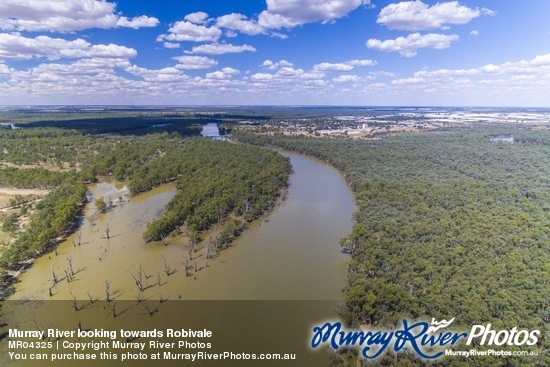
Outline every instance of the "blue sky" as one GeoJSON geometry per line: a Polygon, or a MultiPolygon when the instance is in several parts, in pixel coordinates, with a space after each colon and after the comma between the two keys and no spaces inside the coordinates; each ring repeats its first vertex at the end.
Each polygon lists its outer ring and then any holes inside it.
{"type": "Polygon", "coordinates": [[[0,104],[71,104],[262,105],[431,105],[458,106],[550,106],[550,0],[534,0],[522,2],[504,0],[473,1],[283,0],[156,0],[0,0],[0,104]]]}

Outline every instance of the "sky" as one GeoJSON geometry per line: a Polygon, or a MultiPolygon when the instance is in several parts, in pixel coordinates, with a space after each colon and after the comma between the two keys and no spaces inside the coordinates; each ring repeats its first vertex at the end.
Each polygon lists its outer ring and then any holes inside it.
{"type": "Polygon", "coordinates": [[[308,0],[0,0],[0,105],[240,105],[475,106],[550,107],[550,1],[474,0],[452,1],[308,0]]]}

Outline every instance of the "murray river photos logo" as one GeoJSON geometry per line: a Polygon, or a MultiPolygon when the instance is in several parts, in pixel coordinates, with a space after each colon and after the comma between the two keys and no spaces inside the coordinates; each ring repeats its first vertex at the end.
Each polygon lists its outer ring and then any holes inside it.
{"type": "MultiPolygon", "coordinates": [[[[444,347],[448,348],[465,341],[465,345],[494,346],[533,346],[538,342],[539,330],[518,330],[517,326],[509,330],[494,330],[491,324],[473,326],[469,333],[451,331],[447,330],[455,319],[437,321],[432,318],[431,324],[425,321],[411,322],[404,319],[401,326],[392,331],[372,330],[344,330],[340,322],[328,322],[321,326],[314,326],[311,344],[313,348],[326,344],[335,350],[342,348],[357,346],[361,348],[361,353],[364,358],[375,359],[391,348],[396,352],[408,350],[412,350],[419,356],[426,359],[436,359],[444,355],[454,355],[471,352],[461,352],[445,351],[444,347]]],[[[480,355],[479,351],[473,355],[480,355]]]]}

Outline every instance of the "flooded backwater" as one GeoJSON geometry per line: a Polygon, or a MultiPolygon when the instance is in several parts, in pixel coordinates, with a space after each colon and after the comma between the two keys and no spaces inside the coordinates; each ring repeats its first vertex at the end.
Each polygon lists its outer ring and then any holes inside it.
{"type": "Polygon", "coordinates": [[[186,275],[184,268],[184,256],[189,258],[186,246],[175,237],[165,246],[159,243],[145,244],[141,236],[148,222],[161,216],[165,206],[175,193],[175,184],[168,184],[135,197],[128,197],[126,187],[112,183],[102,183],[89,187],[93,197],[89,204],[80,230],[72,235],[54,251],[36,260],[34,265],[19,278],[12,300],[63,299],[86,299],[90,296],[104,298],[106,280],[110,283],[110,288],[120,299],[133,300],[138,293],[154,298],[206,300],[330,300],[338,297],[345,282],[347,256],[340,252],[338,240],[351,231],[351,216],[355,209],[352,193],[339,173],[329,166],[305,156],[289,154],[294,172],[290,177],[288,194],[279,206],[263,219],[252,223],[230,248],[221,251],[215,259],[205,262],[204,250],[194,253],[189,265],[199,264],[186,275]],[[100,197],[113,201],[114,205],[108,212],[98,214],[92,200],[100,197]],[[133,276],[138,276],[141,266],[144,291],[139,292],[133,276]],[[74,275],[72,281],[62,280],[72,265],[74,275]],[[49,292],[54,272],[59,281],[49,292]],[[110,239],[106,238],[107,227],[110,239]]]}

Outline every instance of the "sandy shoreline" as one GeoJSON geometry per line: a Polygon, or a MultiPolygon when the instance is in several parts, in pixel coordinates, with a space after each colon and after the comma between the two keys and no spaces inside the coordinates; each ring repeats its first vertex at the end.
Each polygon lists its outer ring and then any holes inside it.
{"type": "Polygon", "coordinates": [[[28,195],[36,195],[42,197],[48,194],[51,190],[33,189],[28,189],[8,187],[0,187],[0,207],[2,211],[6,210],[9,206],[12,199],[17,195],[27,196],[28,195]]]}
{"type": "Polygon", "coordinates": [[[35,189],[24,189],[8,187],[0,187],[0,195],[44,195],[48,194],[51,190],[35,189]]]}

